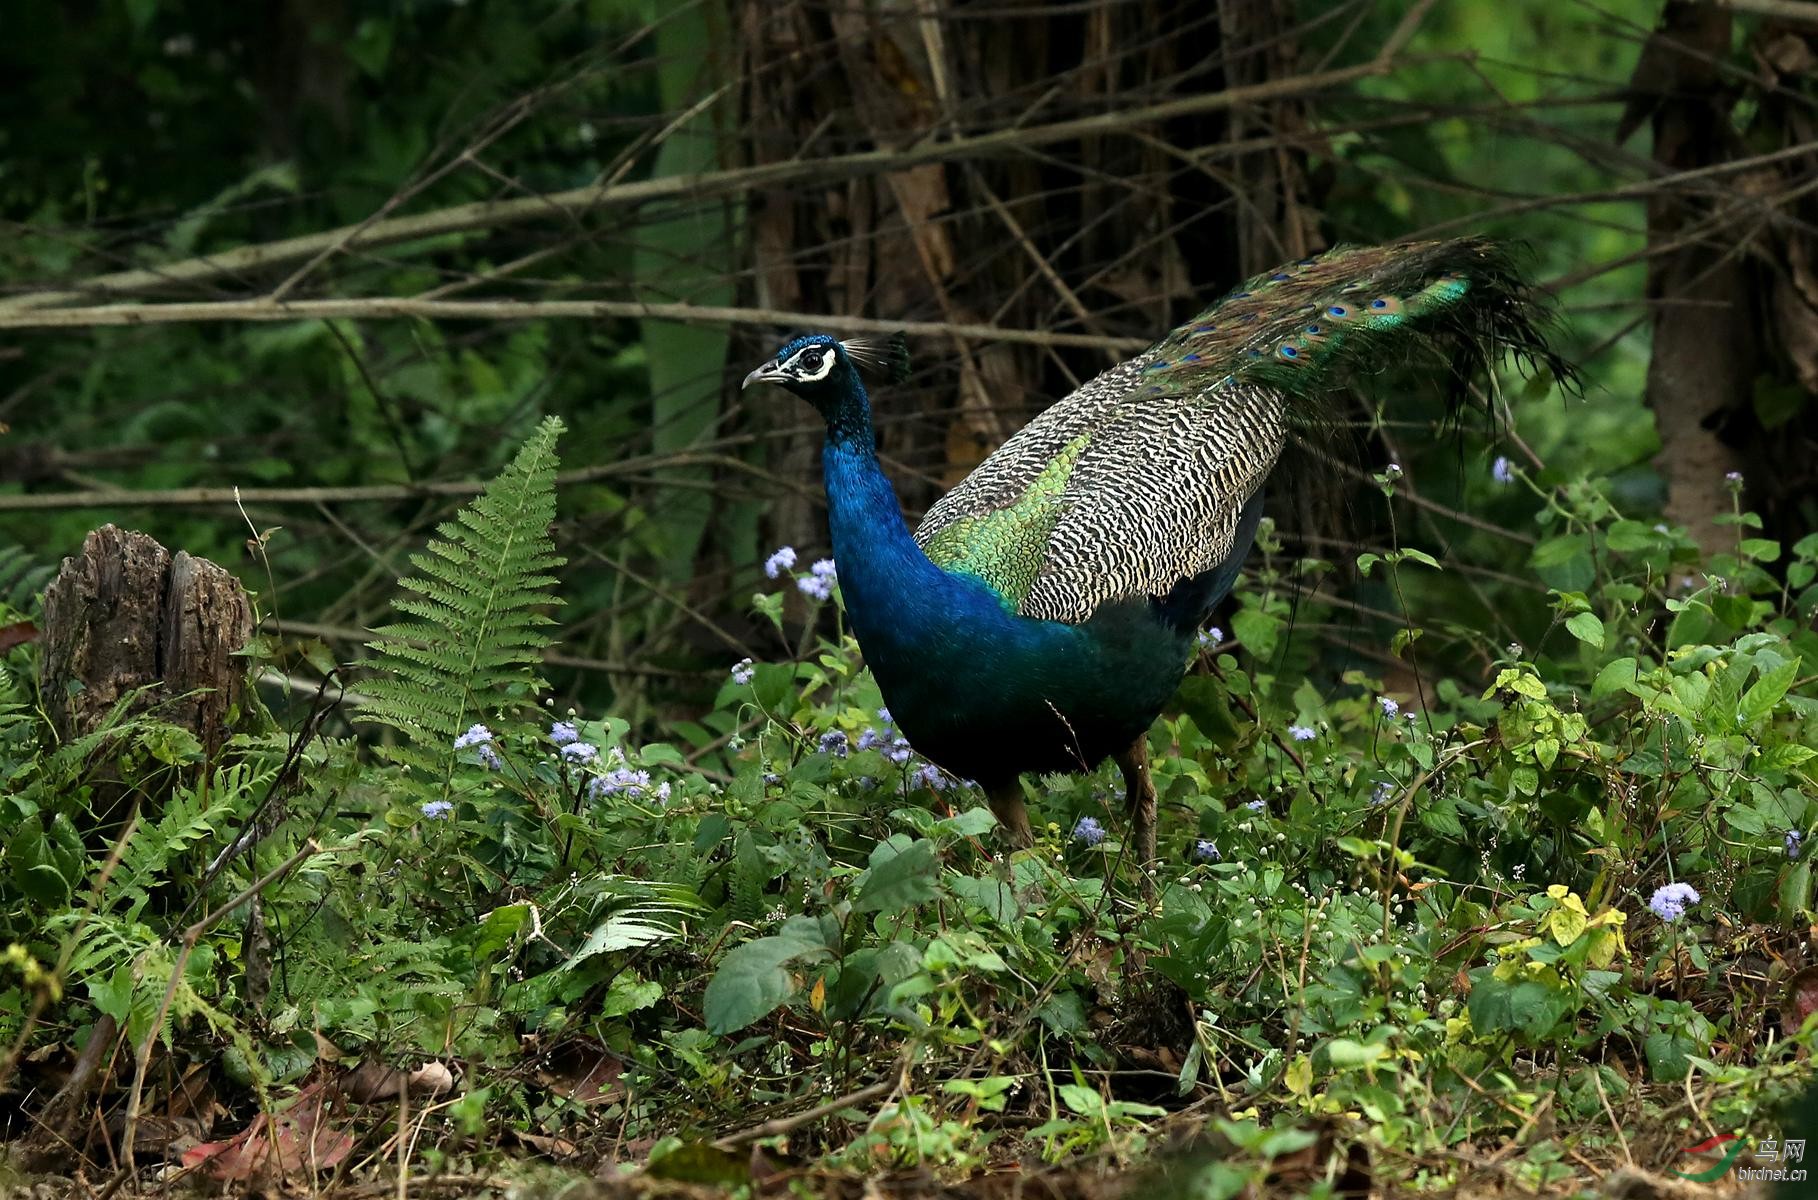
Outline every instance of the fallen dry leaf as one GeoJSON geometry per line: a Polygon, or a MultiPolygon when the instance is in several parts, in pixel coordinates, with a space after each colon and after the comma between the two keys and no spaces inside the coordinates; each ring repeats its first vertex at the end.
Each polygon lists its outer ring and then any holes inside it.
{"type": "Polygon", "coordinates": [[[183,1153],[180,1161],[185,1169],[198,1169],[216,1180],[280,1182],[293,1175],[331,1169],[347,1158],[355,1144],[353,1137],[323,1122],[326,1095],[323,1081],[319,1079],[303,1088],[289,1107],[275,1114],[260,1114],[244,1131],[222,1141],[198,1145],[183,1153]]]}
{"type": "Polygon", "coordinates": [[[441,1062],[430,1062],[412,1071],[366,1060],[344,1078],[342,1087],[347,1096],[356,1103],[367,1104],[393,1100],[406,1091],[412,1096],[433,1097],[452,1090],[456,1084],[453,1072],[441,1062]]]}

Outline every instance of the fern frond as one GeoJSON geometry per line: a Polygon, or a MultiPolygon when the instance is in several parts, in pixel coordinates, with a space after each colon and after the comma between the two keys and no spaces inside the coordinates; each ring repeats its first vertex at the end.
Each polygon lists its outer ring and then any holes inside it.
{"type": "Polygon", "coordinates": [[[400,619],[373,632],[376,676],[365,688],[370,699],[359,719],[393,728],[403,735],[405,743],[385,750],[394,760],[425,773],[445,792],[457,760],[452,742],[464,729],[488,715],[522,708],[543,684],[536,671],[551,640],[542,630],[553,623],[543,610],[559,601],[553,594],[554,572],[562,563],[547,532],[555,514],[556,443],[564,428],[559,418],[547,418],[504,471],[450,521],[443,522],[424,551],[410,556],[417,573],[401,580],[394,606],[400,619]]]}
{"type": "Polygon", "coordinates": [[[0,608],[9,608],[20,613],[29,614],[38,611],[43,591],[55,571],[51,563],[41,563],[25,550],[15,545],[0,545],[0,608]]]}

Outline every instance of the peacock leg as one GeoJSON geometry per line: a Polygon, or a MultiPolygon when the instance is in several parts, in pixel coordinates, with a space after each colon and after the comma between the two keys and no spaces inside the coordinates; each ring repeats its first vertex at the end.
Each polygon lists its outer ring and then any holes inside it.
{"type": "Polygon", "coordinates": [[[1125,781],[1131,825],[1131,840],[1136,860],[1146,879],[1146,867],[1154,860],[1156,853],[1157,800],[1151,774],[1146,735],[1141,735],[1129,747],[1115,756],[1125,781]]]}
{"type": "Polygon", "coordinates": [[[988,801],[1002,828],[1003,834],[1014,848],[1025,848],[1033,845],[1034,840],[1019,781],[1013,778],[1007,783],[992,787],[988,792],[988,801]]]}

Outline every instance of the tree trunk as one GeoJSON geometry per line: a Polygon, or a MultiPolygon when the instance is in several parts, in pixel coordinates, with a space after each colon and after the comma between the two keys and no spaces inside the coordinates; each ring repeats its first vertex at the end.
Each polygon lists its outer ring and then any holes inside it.
{"type": "Polygon", "coordinates": [[[66,742],[97,730],[124,698],[130,714],[151,713],[194,734],[209,757],[217,755],[243,702],[246,670],[236,654],[252,636],[251,606],[241,584],[223,568],[180,551],[174,555],[146,535],[106,525],[88,534],[79,555],[66,559],[44,595],[42,692],[54,730],[66,742]]]}

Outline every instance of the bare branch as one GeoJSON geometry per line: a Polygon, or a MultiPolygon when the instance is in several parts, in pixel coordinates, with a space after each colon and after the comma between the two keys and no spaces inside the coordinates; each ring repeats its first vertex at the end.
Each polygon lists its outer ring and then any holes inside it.
{"type": "Polygon", "coordinates": [[[306,260],[325,253],[388,245],[531,221],[557,213],[586,213],[606,208],[635,207],[662,201],[688,200],[811,179],[820,180],[898,170],[922,164],[967,158],[1117,132],[1158,122],[1326,90],[1387,72],[1398,64],[1377,59],[1365,64],[1041,125],[1007,128],[895,149],[882,149],[821,158],[797,158],[730,170],[586,187],[520,199],[463,204],[417,215],[374,221],[178,261],[153,268],[112,273],[87,279],[64,289],[31,292],[0,301],[0,312],[42,308],[101,295],[130,295],[306,260]]]}
{"type": "Polygon", "coordinates": [[[0,305],[0,329],[80,328],[182,323],[414,318],[439,320],[518,321],[556,318],[666,320],[689,324],[767,325],[785,327],[814,327],[842,333],[903,333],[913,336],[1135,351],[1151,344],[1146,339],[944,322],[911,322],[755,308],[702,306],[692,304],[570,300],[563,301],[455,300],[378,297],[287,301],[259,300],[100,305],[81,307],[13,310],[0,305]]]}

